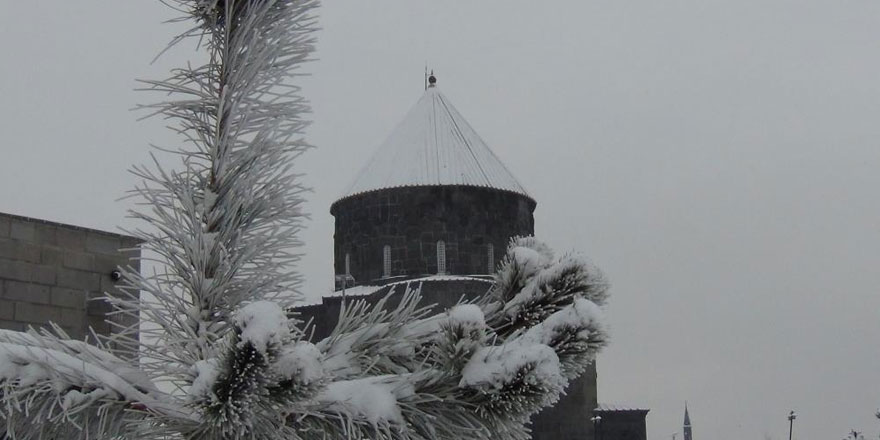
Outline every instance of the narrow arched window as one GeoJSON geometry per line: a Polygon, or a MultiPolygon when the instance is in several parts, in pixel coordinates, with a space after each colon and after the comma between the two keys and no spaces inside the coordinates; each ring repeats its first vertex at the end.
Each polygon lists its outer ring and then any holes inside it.
{"type": "Polygon", "coordinates": [[[343,274],[347,275],[351,274],[350,259],[350,254],[346,252],[345,257],[344,263],[345,273],[343,274]]]}
{"type": "Polygon", "coordinates": [[[446,274],[446,247],[444,241],[441,240],[437,242],[437,274],[446,274]]]}
{"type": "Polygon", "coordinates": [[[391,249],[390,245],[385,245],[383,249],[383,278],[387,278],[391,276],[391,249]]]}
{"type": "Polygon", "coordinates": [[[494,260],[494,247],[491,243],[487,245],[487,262],[488,264],[487,268],[487,273],[492,274],[494,270],[495,265],[494,260]]]}

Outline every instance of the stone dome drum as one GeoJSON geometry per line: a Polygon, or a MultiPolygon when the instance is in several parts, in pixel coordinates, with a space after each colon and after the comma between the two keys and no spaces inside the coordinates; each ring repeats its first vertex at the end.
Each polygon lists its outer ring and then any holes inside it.
{"type": "Polygon", "coordinates": [[[351,275],[357,284],[372,283],[431,275],[489,275],[505,251],[508,240],[514,236],[533,234],[535,201],[436,86],[426,88],[425,93],[358,174],[343,196],[330,207],[335,219],[334,262],[336,275],[351,275]]]}

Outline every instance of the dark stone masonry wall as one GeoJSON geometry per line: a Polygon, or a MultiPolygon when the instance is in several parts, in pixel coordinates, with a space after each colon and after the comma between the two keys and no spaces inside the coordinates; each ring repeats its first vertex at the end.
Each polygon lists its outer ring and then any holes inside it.
{"type": "Polygon", "coordinates": [[[647,440],[646,417],[649,411],[646,409],[616,409],[600,408],[595,411],[596,416],[601,417],[601,421],[597,427],[597,440],[647,440]]]}
{"type": "Polygon", "coordinates": [[[532,199],[516,193],[487,188],[463,186],[418,186],[385,189],[356,195],[339,200],[331,208],[331,214],[335,215],[334,264],[336,274],[345,274],[345,255],[349,255],[350,273],[359,284],[368,284],[384,277],[383,266],[384,246],[390,246],[392,277],[408,277],[438,273],[437,258],[437,242],[443,240],[446,246],[446,274],[469,275],[489,273],[488,250],[490,243],[494,250],[493,268],[503,256],[510,236],[533,235],[534,229],[533,213],[536,205],[532,199]]]}
{"type": "Polygon", "coordinates": [[[52,321],[59,325],[74,339],[82,339],[90,326],[99,334],[109,334],[111,330],[107,314],[110,310],[109,304],[99,298],[104,292],[113,293],[118,292],[110,273],[119,266],[131,266],[138,268],[139,262],[130,258],[139,256],[139,250],[120,252],[120,248],[137,248],[139,241],[131,237],[35,219],[0,213],[0,328],[21,331],[29,326],[41,327],[52,321]]]}
{"type": "MultiPolygon", "coordinates": [[[[566,439],[593,440],[593,428],[589,420],[593,415],[593,409],[597,407],[597,371],[595,363],[589,365],[582,375],[570,383],[566,390],[566,394],[553,406],[545,409],[533,417],[530,424],[533,440],[557,440],[566,439]]],[[[619,440],[615,437],[608,437],[602,440],[619,440]]]]}

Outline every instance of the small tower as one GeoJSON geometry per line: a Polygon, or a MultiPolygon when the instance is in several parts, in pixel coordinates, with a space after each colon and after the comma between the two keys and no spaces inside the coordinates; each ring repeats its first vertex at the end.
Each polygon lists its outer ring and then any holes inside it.
{"type": "MultiPolygon", "coordinates": [[[[423,95],[361,170],[344,194],[330,206],[330,212],[335,217],[334,256],[336,291],[322,299],[322,305],[299,309],[303,321],[314,320],[316,338],[327,337],[334,327],[345,299],[354,296],[374,304],[387,297],[394,305],[405,291],[401,287],[416,279],[423,305],[432,304],[437,312],[458,304],[462,298],[475,299],[492,287],[494,273],[512,237],[533,235],[536,202],[440,90],[436,75],[427,76],[423,95]]],[[[554,407],[546,409],[532,418],[532,440],[565,438],[592,439],[593,425],[583,417],[597,406],[595,364],[590,364],[581,376],[572,382],[554,407]]]]}
{"type": "MultiPolygon", "coordinates": [[[[332,204],[330,211],[335,218],[334,251],[335,275],[353,277],[355,285],[383,285],[408,279],[430,276],[490,276],[504,254],[510,237],[533,235],[535,201],[439,89],[436,76],[428,76],[425,93],[364,167],[341,198],[332,204]]],[[[455,301],[462,294],[457,291],[455,301]]]]}
{"type": "Polygon", "coordinates": [[[683,431],[683,440],[692,440],[692,429],[688,409],[686,403],[685,408],[683,431]]]}

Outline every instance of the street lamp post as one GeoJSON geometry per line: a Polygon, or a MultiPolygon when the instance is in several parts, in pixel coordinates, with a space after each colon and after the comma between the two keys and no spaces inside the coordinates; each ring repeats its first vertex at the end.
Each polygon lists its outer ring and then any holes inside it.
{"type": "Polygon", "coordinates": [[[787,418],[790,423],[789,440],[792,440],[793,428],[793,423],[797,416],[795,412],[792,410],[788,416],[787,418]]]}
{"type": "Polygon", "coordinates": [[[593,435],[594,440],[599,440],[598,434],[599,430],[599,426],[602,420],[601,416],[596,415],[590,419],[592,421],[594,429],[594,437],[593,435]]]}

